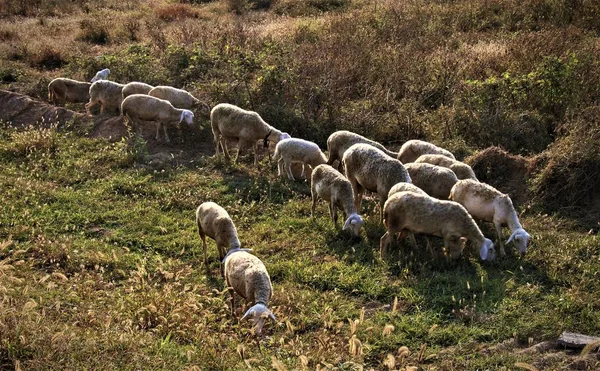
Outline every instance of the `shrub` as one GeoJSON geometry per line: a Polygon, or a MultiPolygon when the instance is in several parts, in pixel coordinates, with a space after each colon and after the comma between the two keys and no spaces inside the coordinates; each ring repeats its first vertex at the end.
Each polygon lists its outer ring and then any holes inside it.
{"type": "Polygon", "coordinates": [[[183,4],[169,4],[155,8],[155,12],[160,19],[169,22],[186,18],[198,18],[198,13],[194,8],[189,5],[183,4]]]}
{"type": "Polygon", "coordinates": [[[80,31],[77,37],[78,40],[89,42],[95,44],[103,45],[109,43],[109,26],[105,20],[101,17],[96,18],[91,18],[85,19],[80,22],[80,31]]]}
{"type": "Polygon", "coordinates": [[[43,47],[39,52],[30,53],[29,61],[32,66],[42,69],[50,70],[60,68],[64,66],[67,62],[63,57],[61,51],[48,47],[43,47]]]}

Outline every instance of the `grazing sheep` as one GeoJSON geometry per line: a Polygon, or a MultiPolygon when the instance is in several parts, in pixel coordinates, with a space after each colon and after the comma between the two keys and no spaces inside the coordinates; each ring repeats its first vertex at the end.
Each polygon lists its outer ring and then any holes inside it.
{"type": "Polygon", "coordinates": [[[454,155],[450,152],[429,142],[418,140],[409,140],[403,144],[399,151],[397,158],[404,164],[408,163],[413,162],[419,157],[424,154],[440,154],[446,156],[450,158],[455,159],[454,155]]]}
{"type": "Polygon", "coordinates": [[[329,136],[327,142],[328,156],[329,156],[327,164],[332,166],[336,159],[341,163],[344,153],[348,148],[354,144],[361,143],[370,144],[370,145],[379,149],[393,158],[398,158],[398,153],[387,150],[384,146],[377,142],[371,140],[353,132],[343,130],[341,131],[336,131],[329,136]]]}
{"type": "Polygon", "coordinates": [[[66,78],[56,78],[51,81],[48,86],[48,99],[52,104],[56,105],[58,104],[63,105],[67,102],[76,103],[86,103],[89,99],[89,89],[92,84],[91,83],[74,80],[66,78]]]}
{"type": "Polygon", "coordinates": [[[423,190],[414,184],[410,183],[402,182],[396,184],[392,187],[388,193],[388,198],[392,196],[393,194],[401,192],[406,191],[412,192],[424,195],[428,194],[423,190]]]}
{"type": "Polygon", "coordinates": [[[298,162],[302,163],[302,176],[306,178],[305,170],[307,165],[313,168],[319,165],[326,163],[327,159],[318,146],[318,145],[312,142],[297,138],[289,138],[280,141],[277,143],[273,157],[274,161],[278,161],[278,176],[283,176],[284,171],[284,167],[290,180],[294,180],[291,168],[293,162],[298,162]]]}
{"type": "Polygon", "coordinates": [[[196,98],[192,94],[185,90],[172,87],[168,86],[156,86],[150,90],[147,94],[161,99],[168,100],[174,107],[178,108],[189,109],[191,110],[201,106],[208,114],[209,110],[207,105],[196,98]]]}
{"type": "Polygon", "coordinates": [[[98,80],[90,85],[89,92],[90,100],[85,106],[87,114],[90,114],[90,109],[99,104],[101,105],[100,114],[103,114],[107,109],[110,110],[119,111],[123,99],[122,96],[122,90],[125,85],[106,80],[98,80]]]}
{"type": "Polygon", "coordinates": [[[162,125],[166,143],[170,142],[167,132],[166,126],[172,123],[180,123],[184,120],[188,125],[193,125],[194,113],[185,109],[177,109],[168,101],[142,94],[134,94],[125,98],[122,103],[121,110],[123,116],[127,117],[128,121],[131,122],[133,128],[136,132],[140,129],[136,123],[137,120],[150,121],[154,121],[157,123],[156,140],[159,141],[160,128],[162,125]]]}
{"type": "MultiPolygon", "coordinates": [[[[208,270],[207,249],[206,236],[212,238],[216,243],[219,255],[219,261],[222,262],[228,250],[242,247],[241,246],[238,236],[237,230],[231,218],[225,209],[213,202],[204,202],[196,209],[196,223],[198,228],[198,232],[203,242],[204,258],[204,264],[208,270]]],[[[223,267],[221,264],[221,274],[223,274],[223,267]]]]}
{"type": "Polygon", "coordinates": [[[450,194],[450,190],[458,180],[453,171],[447,168],[426,163],[409,163],[404,165],[410,175],[413,184],[420,188],[430,196],[446,200],[450,194]]]}
{"type": "Polygon", "coordinates": [[[94,77],[89,81],[92,83],[93,83],[100,80],[105,80],[107,79],[109,74],[110,74],[110,69],[109,71],[108,67],[97,72],[94,77]]]}
{"type": "Polygon", "coordinates": [[[337,209],[341,209],[347,218],[343,226],[342,230],[350,229],[355,236],[360,236],[360,230],[364,222],[360,215],[358,215],[353,202],[353,193],[351,184],[341,173],[329,165],[321,164],[313,169],[311,180],[311,192],[312,198],[311,217],[314,217],[314,213],[318,197],[322,198],[328,202],[332,220],[337,228],[337,209]]]}
{"type": "Polygon", "coordinates": [[[384,215],[383,222],[387,231],[380,239],[380,255],[382,259],[386,256],[388,247],[394,234],[400,233],[399,239],[404,238],[408,232],[429,234],[443,238],[446,250],[452,259],[456,259],[461,255],[467,241],[469,241],[479,249],[480,259],[485,260],[491,260],[495,259],[494,245],[492,241],[484,237],[474,220],[463,206],[453,201],[439,200],[429,196],[410,192],[400,192],[391,196],[384,205],[384,215]]]}
{"type": "Polygon", "coordinates": [[[342,162],[346,175],[352,186],[353,190],[355,207],[357,211],[361,211],[362,194],[365,189],[378,194],[380,201],[380,216],[383,217],[383,208],[384,204],[387,199],[389,191],[394,185],[400,182],[404,182],[411,183],[411,177],[403,165],[400,161],[389,156],[379,149],[368,144],[359,143],[353,145],[345,151],[342,162]]]}
{"type": "Polygon", "coordinates": [[[289,134],[280,131],[266,123],[257,112],[244,110],[234,105],[222,103],[215,106],[212,110],[210,115],[216,150],[216,155],[219,155],[219,144],[228,161],[230,157],[226,142],[228,140],[238,140],[238,151],[234,161],[236,161],[242,146],[246,144],[251,144],[254,148],[254,165],[258,165],[258,140],[262,140],[265,148],[268,148],[269,141],[276,143],[284,139],[290,138],[289,134]]]}
{"type": "Polygon", "coordinates": [[[153,86],[142,82],[131,82],[129,83],[124,85],[124,86],[122,90],[122,99],[124,99],[128,96],[134,94],[148,94],[149,91],[153,89],[153,86]]]}
{"type": "Polygon", "coordinates": [[[470,179],[465,179],[457,182],[452,189],[449,198],[463,205],[475,219],[493,222],[496,230],[499,242],[501,255],[505,257],[504,243],[502,239],[502,225],[507,225],[513,233],[506,242],[507,244],[513,241],[518,250],[521,254],[525,254],[530,241],[531,237],[523,228],[519,220],[511,200],[509,196],[502,193],[493,187],[485,183],[481,183],[470,179]]]}
{"type": "Polygon", "coordinates": [[[470,166],[462,162],[455,160],[443,155],[435,154],[426,154],[418,157],[415,161],[415,163],[427,163],[448,168],[454,172],[459,180],[466,179],[470,179],[477,180],[476,176],[474,172],[470,166]]]}
{"type": "Polygon", "coordinates": [[[275,317],[272,312],[268,309],[268,303],[272,295],[272,287],[269,275],[265,266],[260,259],[249,253],[247,249],[233,249],[229,251],[224,259],[225,280],[231,296],[231,313],[234,314],[234,292],[241,296],[249,303],[254,304],[245,313],[241,320],[247,317],[252,317],[254,323],[256,335],[260,335],[267,316],[276,321],[275,317]]]}

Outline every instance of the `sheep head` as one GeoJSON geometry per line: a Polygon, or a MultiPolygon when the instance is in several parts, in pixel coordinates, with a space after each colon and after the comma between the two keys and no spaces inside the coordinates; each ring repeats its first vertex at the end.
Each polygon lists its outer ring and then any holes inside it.
{"type": "Polygon", "coordinates": [[[245,315],[240,319],[243,320],[247,317],[251,317],[253,321],[255,329],[255,334],[260,336],[264,324],[265,318],[268,317],[276,321],[276,319],[272,312],[262,303],[257,303],[246,311],[245,315]]]}
{"type": "Polygon", "coordinates": [[[360,230],[364,223],[364,222],[361,216],[355,213],[349,216],[345,222],[343,227],[342,230],[347,230],[349,229],[352,233],[353,235],[358,236],[360,235],[360,230]]]}
{"type": "Polygon", "coordinates": [[[518,228],[513,232],[505,244],[509,244],[513,240],[515,245],[521,254],[525,254],[531,239],[531,236],[522,228],[518,228]]]}
{"type": "Polygon", "coordinates": [[[485,237],[481,247],[479,251],[481,260],[488,261],[492,261],[496,258],[496,254],[493,242],[489,239],[485,237]]]}
{"type": "Polygon", "coordinates": [[[108,75],[110,74],[110,70],[107,68],[104,69],[99,71],[98,71],[95,76],[91,79],[91,82],[94,82],[99,80],[103,80],[107,79],[108,75]]]}
{"type": "Polygon", "coordinates": [[[194,115],[192,111],[184,109],[181,114],[180,119],[180,123],[184,121],[188,124],[191,125],[193,124],[194,115]]]}

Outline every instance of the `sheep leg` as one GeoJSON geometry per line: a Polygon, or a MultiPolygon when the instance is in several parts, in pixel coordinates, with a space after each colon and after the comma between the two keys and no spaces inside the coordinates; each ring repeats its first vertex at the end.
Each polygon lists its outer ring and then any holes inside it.
{"type": "Polygon", "coordinates": [[[227,160],[230,160],[230,155],[227,144],[227,141],[225,137],[221,136],[220,143],[223,150],[223,152],[227,160]]]}
{"type": "Polygon", "coordinates": [[[500,247],[499,248],[500,255],[503,257],[506,256],[505,248],[504,247],[504,243],[502,237],[502,227],[501,223],[494,222],[494,225],[497,233],[498,241],[500,247]]]}
{"type": "Polygon", "coordinates": [[[337,229],[338,225],[338,221],[337,210],[333,202],[330,202],[329,206],[330,208],[330,214],[333,222],[337,229]]]}
{"type": "Polygon", "coordinates": [[[258,159],[259,145],[257,141],[254,145],[254,166],[256,167],[258,164],[258,159]]]}
{"type": "Polygon", "coordinates": [[[311,188],[311,196],[312,200],[311,209],[311,218],[314,218],[314,214],[316,206],[318,196],[317,194],[316,187],[313,185],[311,188]]]}
{"type": "Polygon", "coordinates": [[[283,176],[284,170],[284,160],[281,156],[278,161],[278,176],[283,176]]]}
{"type": "Polygon", "coordinates": [[[384,205],[387,199],[387,195],[383,196],[384,195],[380,195],[380,221],[383,222],[383,215],[384,205]]]}
{"type": "Polygon", "coordinates": [[[220,135],[219,133],[213,132],[214,139],[215,145],[215,157],[217,157],[219,155],[220,135]]]}
{"type": "Polygon", "coordinates": [[[165,142],[168,143],[170,143],[170,139],[167,133],[167,125],[166,125],[163,123],[161,123],[161,125],[163,128],[165,138],[165,142]]]}
{"type": "Polygon", "coordinates": [[[231,309],[231,313],[232,317],[235,317],[234,305],[235,307],[234,291],[233,287],[229,287],[229,286],[227,287],[231,297],[230,299],[231,309]]]}
{"type": "Polygon", "coordinates": [[[86,113],[91,116],[91,111],[90,111],[92,107],[96,105],[96,102],[91,101],[85,104],[85,106],[86,113]]]}
{"type": "Polygon", "coordinates": [[[208,271],[208,267],[207,250],[206,235],[201,231],[199,229],[199,233],[203,243],[204,261],[205,266],[208,271]]]}
{"type": "Polygon", "coordinates": [[[292,162],[286,160],[285,162],[286,172],[287,170],[288,179],[294,181],[292,180],[296,180],[295,179],[292,172],[291,168],[292,162]]]}
{"type": "Polygon", "coordinates": [[[357,213],[360,213],[362,200],[362,195],[363,191],[362,186],[360,186],[356,180],[352,178],[352,179],[349,178],[352,188],[353,192],[355,209],[357,210],[357,213]]]}

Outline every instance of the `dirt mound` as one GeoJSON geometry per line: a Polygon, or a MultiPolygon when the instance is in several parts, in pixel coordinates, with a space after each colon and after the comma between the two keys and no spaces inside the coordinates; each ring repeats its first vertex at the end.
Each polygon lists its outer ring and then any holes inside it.
{"type": "Polygon", "coordinates": [[[600,214],[600,107],[592,107],[574,117],[563,125],[559,132],[560,136],[543,154],[540,166],[541,169],[532,183],[532,190],[535,202],[543,206],[547,212],[560,212],[565,215],[578,219],[585,225],[590,225],[597,228],[600,214]]]}
{"type": "Polygon", "coordinates": [[[70,121],[79,120],[84,116],[75,112],[61,107],[58,107],[39,101],[33,99],[28,96],[3,90],[0,90],[0,121],[9,122],[14,126],[21,127],[32,124],[37,125],[49,126],[53,124],[64,124],[70,121]]]}
{"type": "Polygon", "coordinates": [[[528,198],[529,193],[528,188],[527,181],[530,175],[532,166],[530,160],[520,155],[513,155],[501,148],[494,146],[486,149],[464,160],[473,168],[478,179],[493,186],[503,193],[507,193],[516,205],[524,203],[528,198]]]}

